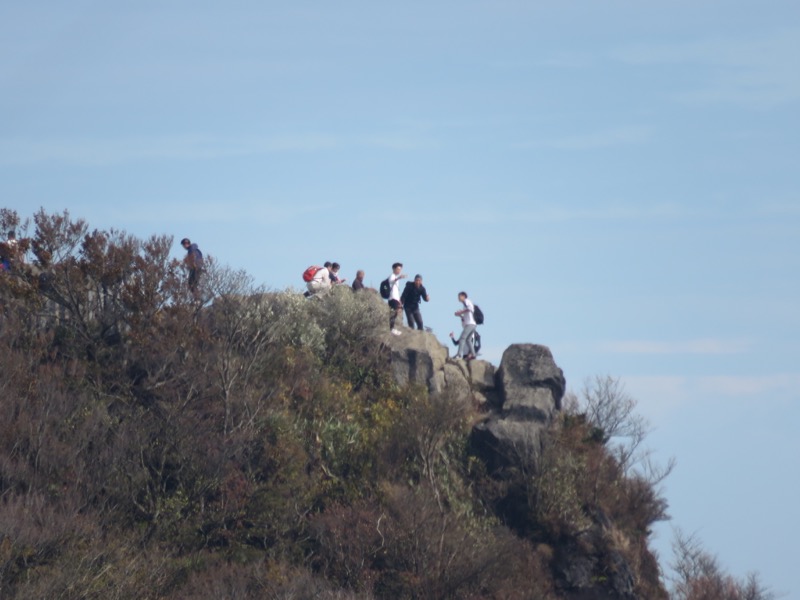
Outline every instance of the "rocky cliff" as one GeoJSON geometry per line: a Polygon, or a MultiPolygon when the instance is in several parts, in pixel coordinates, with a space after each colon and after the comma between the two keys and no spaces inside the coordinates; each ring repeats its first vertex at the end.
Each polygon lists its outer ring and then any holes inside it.
{"type": "MultiPolygon", "coordinates": [[[[499,368],[484,360],[465,361],[448,357],[448,350],[432,334],[416,331],[405,331],[401,337],[389,337],[392,369],[398,384],[425,385],[431,394],[445,394],[454,402],[471,404],[479,416],[472,427],[471,450],[482,458],[490,475],[509,491],[500,510],[509,526],[522,529],[530,511],[530,494],[537,495],[536,486],[556,473],[555,478],[568,471],[556,456],[542,460],[548,436],[558,435],[563,422],[558,419],[566,386],[565,378],[547,346],[532,344],[513,344],[504,351],[499,368]],[[513,480],[520,481],[520,471],[527,481],[515,498],[513,480]]],[[[620,540],[620,527],[601,509],[582,519],[579,528],[562,532],[542,545],[551,549],[553,575],[562,597],[574,600],[604,600],[642,598],[637,592],[637,580],[658,576],[654,558],[640,540],[620,540]],[[620,551],[620,547],[638,545],[640,554],[636,555],[620,551]]],[[[565,513],[573,509],[568,498],[562,497],[556,509],[565,513]]],[[[579,480],[585,473],[577,474],[574,465],[568,477],[579,480]]],[[[660,598],[662,592],[656,585],[653,593],[660,598]]],[[[580,506],[577,512],[584,512],[586,507],[580,506]]]]}
{"type": "Polygon", "coordinates": [[[432,393],[447,393],[454,401],[471,403],[485,415],[473,428],[474,439],[495,467],[500,467],[521,450],[536,452],[541,446],[543,433],[550,425],[556,412],[560,410],[566,384],[563,372],[554,361],[551,351],[545,346],[533,344],[513,344],[504,352],[499,369],[487,361],[479,360],[466,361],[448,357],[448,349],[429,333],[410,329],[401,336],[390,338],[392,370],[399,385],[414,384],[425,386],[432,393]]]}

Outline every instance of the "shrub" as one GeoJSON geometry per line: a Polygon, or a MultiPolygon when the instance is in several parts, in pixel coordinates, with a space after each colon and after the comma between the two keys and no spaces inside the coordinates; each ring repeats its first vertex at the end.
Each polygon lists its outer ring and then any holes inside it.
{"type": "MultiPolygon", "coordinates": [[[[506,468],[490,475],[479,457],[468,455],[468,434],[475,411],[447,394],[432,395],[420,387],[398,387],[391,374],[386,339],[386,305],[374,294],[340,287],[310,301],[294,291],[271,292],[209,256],[200,295],[190,294],[180,262],[171,259],[172,239],[166,235],[139,240],[119,231],[96,231],[65,213],[52,215],[39,211],[32,220],[33,234],[19,245],[28,250],[28,265],[0,275],[0,348],[0,596],[11,597],[109,598],[222,597],[327,598],[558,598],[559,562],[571,543],[592,560],[595,585],[619,574],[638,597],[663,598],[647,542],[650,523],[665,516],[666,505],[655,486],[664,471],[651,470],[639,444],[646,429],[632,412],[633,404],[612,379],[598,379],[584,409],[566,410],[544,441],[533,434],[506,468]]],[[[738,583],[702,562],[677,589],[687,600],[716,584],[730,598],[769,598],[755,579],[738,583]]],[[[14,212],[0,209],[0,224],[28,227],[14,212]]]]}
{"type": "Polygon", "coordinates": [[[686,536],[676,529],[673,545],[674,561],[671,566],[674,571],[672,597],[678,600],[772,600],[777,596],[767,587],[762,584],[756,574],[750,574],[743,581],[725,573],[720,567],[716,557],[704,550],[698,540],[693,536],[686,536]]]}

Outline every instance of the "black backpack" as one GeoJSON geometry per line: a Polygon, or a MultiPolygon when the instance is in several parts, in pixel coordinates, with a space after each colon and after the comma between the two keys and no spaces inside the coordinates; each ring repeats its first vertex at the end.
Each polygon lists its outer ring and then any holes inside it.
{"type": "Polygon", "coordinates": [[[479,306],[475,305],[474,304],[474,309],[473,314],[476,324],[480,325],[484,323],[484,315],[482,311],[479,306]]]}
{"type": "Polygon", "coordinates": [[[481,343],[481,338],[476,329],[473,334],[474,338],[473,339],[473,347],[476,355],[478,355],[480,352],[482,344],[481,343]]]}
{"type": "Polygon", "coordinates": [[[383,299],[389,299],[391,291],[391,286],[387,277],[385,280],[381,281],[379,288],[380,294],[383,299]]]}

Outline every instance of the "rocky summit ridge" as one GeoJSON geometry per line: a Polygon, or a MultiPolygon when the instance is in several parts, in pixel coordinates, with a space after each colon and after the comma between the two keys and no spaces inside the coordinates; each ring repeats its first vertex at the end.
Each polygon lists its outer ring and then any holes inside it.
{"type": "Polygon", "coordinates": [[[512,456],[521,452],[537,454],[541,447],[543,433],[550,426],[556,413],[561,410],[561,402],[566,390],[566,381],[561,368],[557,365],[549,348],[539,344],[513,344],[504,351],[499,368],[484,360],[466,361],[449,357],[447,348],[431,333],[410,329],[401,336],[391,336],[389,340],[392,370],[398,385],[413,384],[425,386],[431,394],[447,393],[454,402],[470,403],[478,407],[483,416],[473,427],[473,439],[494,467],[500,467],[512,456]]]}
{"type": "MultiPolygon", "coordinates": [[[[472,450],[483,459],[489,472],[499,480],[513,478],[511,472],[540,461],[548,435],[556,428],[566,389],[566,382],[562,369],[557,365],[549,348],[543,345],[527,343],[512,344],[504,352],[498,367],[485,360],[466,361],[449,357],[447,348],[428,332],[404,330],[403,336],[387,336],[393,374],[399,385],[424,385],[431,394],[445,394],[451,401],[474,406],[480,416],[474,421],[471,434],[472,450]]],[[[604,541],[617,529],[607,515],[599,514],[587,523],[579,535],[564,535],[552,541],[554,574],[563,597],[575,600],[604,600],[641,598],[636,592],[637,568],[620,552],[604,541]]],[[[513,501],[507,505],[508,516],[527,512],[527,503],[523,500],[516,508],[513,501]]]]}

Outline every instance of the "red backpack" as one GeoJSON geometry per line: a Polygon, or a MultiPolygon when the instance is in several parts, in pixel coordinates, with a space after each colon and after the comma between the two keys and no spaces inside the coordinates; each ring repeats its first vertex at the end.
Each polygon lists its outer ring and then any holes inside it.
{"type": "Polygon", "coordinates": [[[303,280],[306,282],[310,282],[314,277],[318,270],[319,271],[321,267],[317,266],[309,266],[303,273],[303,280]]]}

